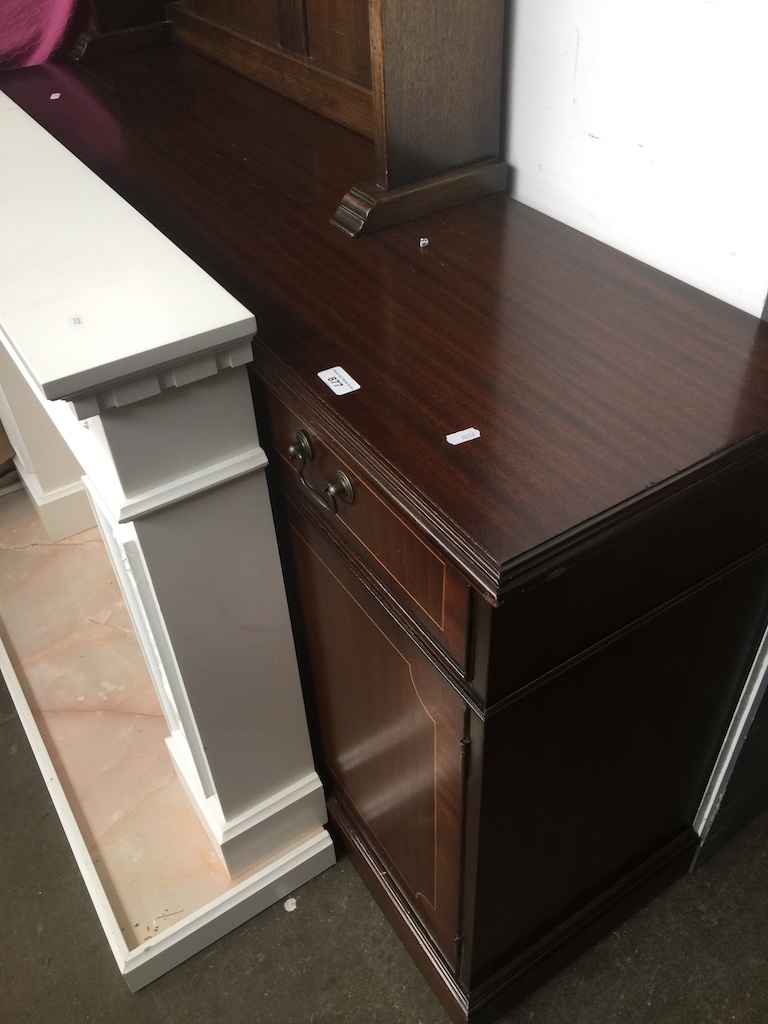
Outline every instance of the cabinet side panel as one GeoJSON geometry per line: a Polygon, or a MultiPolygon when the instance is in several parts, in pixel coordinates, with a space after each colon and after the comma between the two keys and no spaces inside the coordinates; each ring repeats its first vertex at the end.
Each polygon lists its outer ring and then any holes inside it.
{"type": "Polygon", "coordinates": [[[484,777],[476,877],[477,893],[472,985],[480,984],[536,941],[546,947],[566,922],[576,920],[589,902],[606,897],[613,886],[691,828],[695,813],[763,628],[763,617],[768,611],[768,556],[763,554],[659,614],[489,718],[486,723],[484,777]]]}
{"type": "Polygon", "coordinates": [[[560,564],[543,580],[510,594],[496,618],[504,621],[514,642],[494,647],[489,670],[488,704],[493,704],[659,606],[701,583],[762,546],[766,541],[765,505],[768,501],[768,460],[762,455],[674,496],[642,515],[634,517],[631,524],[606,531],[603,543],[573,557],[564,556],[560,564]]]}
{"type": "Polygon", "coordinates": [[[380,12],[381,49],[374,47],[373,62],[382,62],[381,75],[386,102],[386,180],[378,183],[391,189],[485,159],[498,156],[500,132],[500,102],[504,4],[496,0],[477,0],[446,3],[385,3],[381,0],[372,6],[380,12]]]}
{"type": "Polygon", "coordinates": [[[311,59],[342,76],[369,88],[371,84],[371,66],[367,0],[307,0],[307,21],[309,53],[311,59]]]}

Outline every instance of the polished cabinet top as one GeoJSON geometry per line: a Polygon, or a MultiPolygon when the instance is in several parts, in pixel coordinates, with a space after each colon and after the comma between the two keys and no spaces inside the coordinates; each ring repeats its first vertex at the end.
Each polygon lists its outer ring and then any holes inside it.
{"type": "Polygon", "coordinates": [[[691,489],[716,486],[716,474],[762,453],[768,426],[768,325],[499,194],[354,241],[328,224],[340,192],[350,180],[371,176],[373,153],[371,142],[191,53],[170,46],[100,60],[82,68],[30,68],[1,76],[0,86],[167,234],[258,317],[256,365],[271,382],[279,381],[334,427],[349,456],[375,473],[393,503],[407,511],[491,600],[530,578],[558,570],[590,539],[622,523],[628,530],[646,509],[691,489]],[[336,394],[317,374],[340,366],[360,387],[336,394]],[[471,428],[478,436],[454,445],[445,437],[471,428]]]}

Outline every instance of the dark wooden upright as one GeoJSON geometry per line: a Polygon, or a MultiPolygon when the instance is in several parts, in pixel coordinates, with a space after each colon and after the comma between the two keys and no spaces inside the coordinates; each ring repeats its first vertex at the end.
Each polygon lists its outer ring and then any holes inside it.
{"type": "Polygon", "coordinates": [[[507,183],[507,166],[499,157],[501,80],[504,4],[498,0],[460,0],[446,3],[433,0],[372,0],[370,25],[376,159],[376,180],[357,185],[346,194],[334,217],[334,223],[350,235],[366,233],[503,189],[507,183]]]}
{"type": "Polygon", "coordinates": [[[363,234],[503,189],[507,182],[507,165],[500,157],[500,109],[504,0],[274,0],[226,2],[222,0],[181,0],[169,8],[176,40],[375,140],[375,165],[370,168],[370,179],[347,191],[332,220],[348,235],[363,234]]]}
{"type": "MultiPolygon", "coordinates": [[[[2,75],[1,86],[257,314],[254,387],[260,433],[271,461],[276,522],[280,530],[317,751],[324,768],[333,827],[454,1021],[488,1022],[689,867],[699,846],[695,815],[768,619],[768,325],[499,194],[350,242],[324,213],[342,187],[374,163],[372,142],[192,52],[171,45],[78,66],[28,69],[2,75]],[[326,370],[353,378],[361,387],[340,394],[317,375],[326,370]],[[471,439],[452,445],[446,436],[468,428],[471,439]]],[[[765,746],[750,744],[765,779],[765,746]]]]}

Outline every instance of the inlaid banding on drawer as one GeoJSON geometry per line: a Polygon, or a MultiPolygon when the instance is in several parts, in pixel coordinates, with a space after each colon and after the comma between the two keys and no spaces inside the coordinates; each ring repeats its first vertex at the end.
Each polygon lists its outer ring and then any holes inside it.
{"type": "Polygon", "coordinates": [[[464,674],[467,667],[467,635],[470,599],[468,584],[451,564],[440,555],[398,511],[392,508],[356,466],[333,450],[309,420],[271,395],[271,420],[285,485],[295,494],[302,494],[315,508],[319,508],[329,529],[364,562],[378,583],[399,608],[448,656],[450,663],[464,674]],[[341,473],[350,482],[351,492],[328,501],[329,488],[341,473]]]}
{"type": "Polygon", "coordinates": [[[320,494],[328,482],[334,479],[338,470],[344,470],[353,482],[354,497],[351,502],[338,501],[336,514],[328,517],[400,587],[431,622],[442,632],[445,627],[446,563],[421,540],[416,534],[359,476],[354,469],[329,448],[312,433],[312,458],[302,465],[299,460],[289,458],[282,449],[280,455],[298,480],[301,469],[306,488],[320,494]]]}
{"type": "Polygon", "coordinates": [[[436,626],[442,631],[445,625],[446,564],[421,541],[407,525],[398,517],[363,483],[356,481],[356,503],[339,508],[338,521],[413,600],[436,626]]]}

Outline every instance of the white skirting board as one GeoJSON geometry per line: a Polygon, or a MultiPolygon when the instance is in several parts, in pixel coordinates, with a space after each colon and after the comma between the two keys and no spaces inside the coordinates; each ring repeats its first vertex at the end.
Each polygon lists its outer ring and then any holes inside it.
{"type": "Polygon", "coordinates": [[[5,646],[0,641],[0,669],[55,807],[116,962],[130,989],[136,991],[145,986],[334,864],[335,856],[331,839],[326,831],[322,830],[246,878],[222,896],[193,912],[135,948],[129,948],[72,810],[5,646]]]}
{"type": "Polygon", "coordinates": [[[17,470],[28,495],[51,539],[55,541],[69,537],[94,526],[95,521],[88,497],[80,478],[68,485],[58,487],[53,491],[44,491],[36,475],[29,474],[23,465],[17,459],[17,470]]]}

